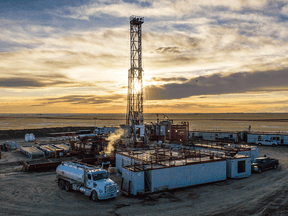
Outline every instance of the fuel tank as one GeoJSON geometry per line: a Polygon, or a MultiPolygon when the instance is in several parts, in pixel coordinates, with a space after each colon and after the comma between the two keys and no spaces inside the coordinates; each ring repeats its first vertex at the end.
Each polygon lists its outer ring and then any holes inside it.
{"type": "Polygon", "coordinates": [[[81,166],[80,167],[77,163],[69,162],[64,162],[57,167],[56,172],[57,174],[65,177],[76,181],[82,183],[84,183],[84,171],[85,167],[81,166]]]}

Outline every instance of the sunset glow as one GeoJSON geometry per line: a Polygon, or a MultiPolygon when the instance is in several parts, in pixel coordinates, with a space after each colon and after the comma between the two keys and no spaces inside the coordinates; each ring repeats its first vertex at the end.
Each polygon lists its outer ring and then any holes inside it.
{"type": "Polygon", "coordinates": [[[12,0],[1,4],[0,67],[1,71],[0,88],[0,113],[126,113],[126,99],[128,80],[128,71],[130,64],[129,15],[144,16],[145,22],[142,26],[142,36],[144,80],[144,113],[214,113],[237,112],[288,112],[288,5],[286,1],[258,0],[225,0],[221,1],[207,0],[198,1],[178,0],[146,0],[50,1],[46,0],[30,1],[20,1],[12,0]]]}

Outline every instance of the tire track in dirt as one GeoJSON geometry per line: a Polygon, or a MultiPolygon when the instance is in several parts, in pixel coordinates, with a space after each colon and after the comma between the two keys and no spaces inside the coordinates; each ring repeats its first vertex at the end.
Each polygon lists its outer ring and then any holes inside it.
{"type": "MultiPolygon", "coordinates": [[[[230,216],[238,215],[236,216],[243,215],[288,215],[288,188],[287,175],[288,175],[287,171],[273,170],[277,172],[272,172],[268,173],[269,171],[265,174],[271,174],[270,178],[264,179],[266,180],[265,184],[259,185],[259,188],[255,188],[255,192],[249,197],[244,201],[241,201],[226,207],[226,208],[219,211],[214,214],[209,215],[213,216],[232,215],[230,216]]],[[[258,177],[261,178],[260,173],[258,177]]]]}

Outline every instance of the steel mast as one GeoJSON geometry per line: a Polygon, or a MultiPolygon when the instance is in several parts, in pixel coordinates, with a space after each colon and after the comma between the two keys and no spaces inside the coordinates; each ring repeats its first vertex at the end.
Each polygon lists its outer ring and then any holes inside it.
{"type": "Polygon", "coordinates": [[[135,125],[143,125],[143,82],[142,77],[143,79],[142,58],[142,33],[141,28],[144,21],[144,17],[132,16],[130,18],[130,68],[128,71],[128,87],[127,102],[126,125],[134,126],[135,125]]]}

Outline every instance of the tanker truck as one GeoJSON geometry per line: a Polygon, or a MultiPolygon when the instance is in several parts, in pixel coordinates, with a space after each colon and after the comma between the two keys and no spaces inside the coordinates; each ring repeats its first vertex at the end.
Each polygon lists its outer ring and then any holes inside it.
{"type": "Polygon", "coordinates": [[[56,181],[58,181],[58,185],[60,189],[68,191],[68,192],[72,190],[79,191],[83,193],[94,201],[95,201],[117,197],[120,192],[119,188],[116,183],[109,178],[106,170],[102,169],[99,167],[94,166],[79,162],[62,162],[56,169],[57,176],[56,177],[56,181]]]}

